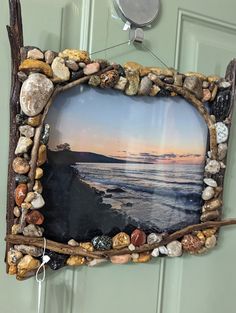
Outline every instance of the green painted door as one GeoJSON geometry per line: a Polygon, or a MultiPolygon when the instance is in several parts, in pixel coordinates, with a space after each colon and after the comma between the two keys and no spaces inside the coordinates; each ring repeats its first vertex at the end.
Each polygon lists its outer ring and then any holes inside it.
{"type": "MultiPolygon", "coordinates": [[[[187,256],[175,259],[163,259],[144,265],[103,266],[96,268],[63,269],[58,272],[47,272],[47,278],[43,290],[43,312],[72,313],[144,313],[223,313],[235,313],[235,290],[236,272],[235,268],[236,252],[235,243],[236,229],[232,227],[221,231],[218,247],[208,255],[195,257],[187,256]]],[[[159,18],[152,29],[145,31],[145,44],[170,67],[175,67],[182,71],[191,70],[224,75],[225,68],[230,59],[236,56],[236,22],[235,18],[236,2],[232,0],[221,1],[217,0],[200,1],[188,0],[167,0],[162,2],[159,18]]],[[[88,49],[93,52],[126,41],[129,35],[122,30],[123,23],[117,16],[111,0],[22,0],[25,45],[34,45],[44,49],[48,48],[58,50],[69,47],[88,49]]],[[[0,71],[1,75],[0,154],[0,182],[1,188],[0,201],[2,213],[0,223],[1,250],[0,285],[0,312],[9,313],[31,313],[37,311],[37,285],[33,279],[21,283],[5,274],[4,253],[6,190],[8,146],[8,102],[10,82],[10,54],[5,28],[8,21],[8,0],[3,0],[1,4],[0,19],[0,36],[1,54],[0,71]]],[[[236,134],[236,127],[232,126],[232,132],[226,181],[224,217],[236,217],[236,194],[234,190],[236,186],[236,143],[232,140],[236,134]]],[[[131,60],[147,65],[161,65],[158,61],[148,53],[137,47],[125,45],[99,54],[93,54],[97,58],[105,58],[119,62],[131,60]]]]}

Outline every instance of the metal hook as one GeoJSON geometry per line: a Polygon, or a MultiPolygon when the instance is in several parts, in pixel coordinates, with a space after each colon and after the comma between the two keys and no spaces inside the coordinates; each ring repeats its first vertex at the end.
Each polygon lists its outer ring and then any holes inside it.
{"type": "Polygon", "coordinates": [[[138,43],[142,43],[144,40],[144,32],[142,28],[130,28],[129,37],[130,41],[133,42],[138,43]]]}

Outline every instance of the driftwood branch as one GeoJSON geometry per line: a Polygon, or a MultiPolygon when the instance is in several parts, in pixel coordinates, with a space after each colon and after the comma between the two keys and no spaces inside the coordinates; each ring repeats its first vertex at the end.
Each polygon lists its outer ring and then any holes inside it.
{"type": "MultiPolygon", "coordinates": [[[[95,253],[87,251],[77,246],[75,247],[60,243],[55,242],[50,240],[47,240],[46,249],[48,249],[55,252],[63,254],[72,255],[79,255],[85,257],[97,258],[101,258],[101,256],[100,256],[95,253]]],[[[45,247],[44,246],[44,239],[42,238],[31,237],[27,237],[20,235],[9,235],[6,237],[6,241],[11,243],[12,244],[22,244],[29,245],[41,248],[45,247]]]]}
{"type": "Polygon", "coordinates": [[[203,103],[194,96],[191,92],[184,88],[178,86],[165,83],[158,78],[157,77],[154,81],[158,86],[167,90],[170,90],[180,95],[190,102],[198,111],[205,121],[207,125],[209,130],[210,140],[210,148],[212,155],[212,159],[216,159],[217,157],[217,148],[216,131],[214,123],[212,120],[203,103]]]}
{"type": "Polygon", "coordinates": [[[225,76],[226,80],[231,81],[232,81],[232,94],[231,98],[230,103],[229,117],[228,117],[230,121],[231,122],[233,111],[233,109],[235,100],[236,84],[235,86],[236,80],[236,59],[233,59],[228,65],[227,67],[225,76]]]}
{"type": "Polygon", "coordinates": [[[110,65],[108,66],[102,70],[96,73],[91,75],[85,76],[79,79],[72,82],[70,82],[64,85],[59,87],[59,92],[63,92],[74,87],[82,84],[88,81],[89,81],[90,77],[94,75],[98,75],[98,76],[108,71],[116,68],[116,65],[110,65]]]}
{"type": "MultiPolygon", "coordinates": [[[[149,243],[139,247],[137,247],[133,252],[126,248],[119,250],[115,250],[87,252],[79,247],[74,247],[49,240],[47,240],[46,244],[46,248],[52,251],[64,254],[71,255],[78,255],[87,257],[98,258],[107,258],[111,256],[145,252],[150,251],[156,248],[161,246],[166,245],[174,240],[180,239],[185,235],[190,233],[194,231],[198,231],[214,227],[219,228],[223,226],[234,225],[236,224],[236,219],[227,219],[220,221],[209,221],[204,223],[192,225],[188,226],[165,237],[161,242],[149,245],[149,243]]],[[[20,235],[7,235],[5,240],[9,243],[14,244],[19,244],[32,245],[38,247],[44,247],[44,238],[37,238],[27,237],[20,235]]]]}
{"type": "MultiPolygon", "coordinates": [[[[9,0],[10,24],[7,28],[8,36],[10,45],[11,53],[11,80],[10,103],[9,105],[10,109],[10,128],[9,153],[8,176],[7,206],[7,234],[11,234],[11,229],[14,222],[14,217],[13,212],[14,204],[15,176],[14,172],[12,170],[12,162],[15,156],[14,152],[18,139],[18,133],[16,121],[16,114],[20,113],[19,97],[21,84],[17,78],[17,74],[18,70],[21,60],[20,50],[23,45],[23,35],[21,13],[20,0],[9,0]]],[[[9,243],[7,243],[6,251],[8,251],[10,247],[9,243]]]]}
{"type": "Polygon", "coordinates": [[[28,191],[32,191],[34,183],[35,174],[37,165],[38,152],[40,144],[41,135],[43,127],[43,124],[45,120],[47,113],[55,97],[58,92],[58,88],[55,88],[55,89],[47,103],[46,107],[45,107],[43,115],[41,121],[40,125],[36,128],[35,133],[33,146],[31,151],[30,170],[28,174],[29,180],[28,187],[28,191]]]}
{"type": "MultiPolygon", "coordinates": [[[[29,179],[28,188],[29,192],[33,189],[35,173],[37,165],[37,160],[38,152],[40,144],[40,140],[44,122],[47,116],[49,110],[57,94],[58,94],[65,91],[70,89],[76,86],[78,86],[88,81],[92,75],[88,75],[79,79],[61,86],[60,85],[56,86],[53,92],[44,109],[40,125],[37,127],[35,133],[33,146],[31,151],[30,170],[28,174],[29,179]]],[[[115,66],[111,65],[113,66],[109,66],[102,70],[95,74],[99,75],[114,68],[115,66]]]]}

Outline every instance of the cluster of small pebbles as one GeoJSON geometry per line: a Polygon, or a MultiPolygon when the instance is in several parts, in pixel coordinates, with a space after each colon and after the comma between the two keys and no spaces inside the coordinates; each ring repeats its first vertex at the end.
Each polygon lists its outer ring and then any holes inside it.
{"type": "MultiPolygon", "coordinates": [[[[212,150],[207,153],[204,180],[204,188],[202,194],[203,205],[201,218],[202,222],[219,219],[222,205],[222,179],[225,169],[229,131],[228,117],[231,105],[231,82],[216,76],[206,76],[200,73],[192,72],[182,74],[172,69],[165,69],[157,67],[146,67],[134,62],[128,62],[123,66],[109,63],[105,60],[91,60],[87,51],[67,49],[58,53],[50,50],[41,51],[38,47],[21,47],[21,63],[19,67],[18,78],[22,84],[20,94],[20,111],[16,118],[19,139],[15,148],[15,157],[12,163],[12,169],[15,174],[15,206],[12,210],[15,218],[12,230],[13,235],[21,234],[30,237],[43,237],[44,210],[46,205],[42,195],[43,187],[40,181],[44,174],[44,165],[47,160],[47,146],[49,138],[50,125],[43,123],[43,114],[49,100],[57,86],[62,86],[85,77],[85,82],[91,86],[103,88],[113,88],[121,91],[130,96],[140,95],[145,96],[177,96],[177,87],[188,92],[202,103],[203,108],[207,105],[216,135],[218,151],[217,158],[212,158],[212,150]],[[35,146],[36,133],[40,138],[40,144],[35,146]],[[32,159],[36,149],[37,160],[32,159]]],[[[192,254],[201,253],[215,246],[217,233],[215,228],[186,235],[181,240],[174,240],[166,245],[161,245],[162,240],[169,234],[145,234],[141,229],[136,229],[130,235],[122,232],[112,238],[106,235],[94,237],[91,242],[79,243],[72,239],[68,242],[69,246],[78,247],[87,252],[115,250],[110,257],[111,262],[117,264],[123,264],[131,261],[137,263],[148,262],[151,258],[166,255],[170,257],[180,257],[184,251],[192,254]],[[144,252],[137,252],[141,247],[150,247],[144,252]],[[114,253],[123,249],[126,253],[121,255],[114,253]]],[[[42,249],[33,246],[15,245],[8,253],[9,274],[15,274],[19,280],[34,275],[41,263],[42,249]]],[[[80,265],[85,264],[92,266],[108,261],[108,258],[98,258],[84,257],[77,255],[68,256],[51,251],[46,251],[50,258],[48,265],[55,270],[66,265],[80,265]]]]}

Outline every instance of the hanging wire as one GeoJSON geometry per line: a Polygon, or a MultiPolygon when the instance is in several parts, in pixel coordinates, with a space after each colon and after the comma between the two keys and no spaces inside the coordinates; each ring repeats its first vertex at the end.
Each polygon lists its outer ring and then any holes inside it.
{"type": "Polygon", "coordinates": [[[90,54],[90,55],[97,54],[97,53],[102,52],[115,48],[123,45],[131,43],[129,42],[131,41],[127,41],[125,42],[111,46],[100,50],[95,51],[91,53],[90,54]]]}
{"type": "MultiPolygon", "coordinates": [[[[139,44],[154,58],[158,60],[163,66],[164,64],[164,67],[169,68],[167,64],[155,53],[143,43],[139,44]]],[[[117,47],[122,46],[126,44],[129,44],[129,46],[131,42],[130,40],[128,41],[114,45],[108,47],[100,50],[95,51],[89,54],[92,55],[102,52],[110,50],[117,47]]]]}
{"type": "Polygon", "coordinates": [[[169,68],[167,64],[156,54],[150,49],[142,43],[142,48],[143,46],[145,50],[146,48],[146,50],[149,54],[155,58],[167,68],[169,68]]]}

